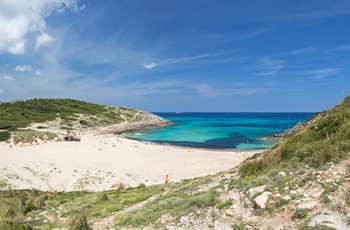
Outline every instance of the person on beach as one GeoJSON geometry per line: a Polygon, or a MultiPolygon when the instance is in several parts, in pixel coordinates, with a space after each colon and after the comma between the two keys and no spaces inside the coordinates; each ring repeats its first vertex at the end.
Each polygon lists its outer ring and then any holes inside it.
{"type": "Polygon", "coordinates": [[[169,178],[167,174],[166,176],[165,181],[166,185],[169,181],[169,178]]]}

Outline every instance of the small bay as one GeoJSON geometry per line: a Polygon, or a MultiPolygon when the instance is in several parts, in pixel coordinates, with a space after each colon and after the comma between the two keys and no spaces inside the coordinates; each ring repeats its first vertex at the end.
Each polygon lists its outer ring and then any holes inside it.
{"type": "Polygon", "coordinates": [[[248,150],[265,149],[270,147],[275,143],[273,139],[267,137],[272,136],[276,133],[281,133],[285,130],[292,127],[299,122],[309,119],[315,113],[230,113],[226,112],[218,113],[210,113],[200,112],[192,113],[188,112],[182,113],[153,113],[163,118],[175,122],[175,124],[170,126],[125,134],[126,137],[144,141],[188,147],[218,149],[227,149],[248,150]]]}

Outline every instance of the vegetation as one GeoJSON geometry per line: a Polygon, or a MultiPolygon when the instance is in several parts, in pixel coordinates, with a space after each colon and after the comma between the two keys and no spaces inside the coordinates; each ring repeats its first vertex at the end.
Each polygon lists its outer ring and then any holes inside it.
{"type": "Polygon", "coordinates": [[[144,113],[139,110],[120,107],[108,106],[86,102],[70,99],[31,99],[31,100],[2,103],[0,103],[0,129],[5,129],[26,127],[32,123],[40,123],[54,120],[59,117],[61,119],[66,123],[73,121],[78,121],[82,125],[88,126],[93,125],[94,122],[84,119],[79,120],[77,114],[83,114],[88,117],[93,117],[106,125],[118,123],[124,121],[123,114],[126,120],[137,120],[141,117],[136,115],[144,113]]]}
{"type": "Polygon", "coordinates": [[[293,133],[287,138],[276,145],[262,156],[257,156],[253,159],[247,161],[241,166],[240,171],[243,177],[254,177],[268,171],[279,167],[285,170],[289,168],[295,168],[299,165],[303,164],[307,164],[312,167],[319,167],[330,161],[337,162],[347,156],[350,151],[350,142],[348,141],[350,138],[350,95],[344,101],[332,109],[314,116],[322,118],[318,119],[310,118],[316,122],[312,122],[299,132],[293,133]]]}
{"type": "Polygon", "coordinates": [[[26,130],[24,131],[20,131],[14,132],[13,141],[14,144],[23,143],[37,143],[37,141],[38,139],[44,141],[44,142],[48,141],[52,141],[57,135],[53,133],[49,132],[38,132],[30,130],[26,130]]]}
{"type": "MultiPolygon", "coordinates": [[[[151,225],[155,229],[164,229],[164,223],[179,222],[183,216],[195,215],[204,219],[209,212],[213,220],[210,226],[215,227],[216,213],[236,205],[240,205],[240,212],[235,213],[240,221],[231,224],[233,229],[252,229],[251,225],[245,221],[243,207],[247,209],[254,208],[252,213],[256,215],[269,215],[274,216],[297,200],[301,195],[289,193],[289,197],[284,196],[288,187],[288,191],[306,188],[317,180],[319,171],[328,167],[328,162],[337,162],[348,156],[350,149],[350,97],[347,97],[343,102],[331,110],[318,114],[307,122],[303,130],[293,133],[264,153],[253,157],[242,164],[239,169],[239,174],[234,170],[204,177],[173,183],[149,186],[142,184],[135,188],[128,188],[122,184],[115,190],[93,193],[84,191],[66,192],[44,192],[33,190],[23,190],[19,191],[7,190],[0,191],[0,229],[51,229],[55,228],[76,229],[94,229],[93,223],[105,218],[111,220],[110,227],[118,229],[128,227],[136,229],[151,225]],[[246,200],[246,194],[241,196],[241,191],[246,192],[249,188],[256,187],[261,185],[267,185],[265,189],[281,196],[272,196],[264,209],[254,207],[252,199],[261,194],[257,194],[252,198],[246,200]],[[233,190],[239,191],[239,204],[227,194],[233,190]],[[284,172],[284,176],[279,175],[280,170],[284,172]],[[311,167],[316,170],[307,170],[311,167]]],[[[119,109],[107,107],[92,116],[94,110],[86,105],[85,109],[90,110],[90,116],[75,116],[76,112],[65,113],[59,112],[60,119],[65,119],[65,126],[70,127],[76,120],[80,125],[87,126],[92,125],[102,117],[105,124],[113,120],[112,113],[118,118],[137,119],[137,115],[126,109],[119,109]]],[[[322,184],[322,193],[319,198],[319,203],[326,206],[331,206],[335,210],[339,210],[339,204],[335,203],[333,197],[340,196],[346,207],[350,207],[350,191],[348,187],[339,195],[338,184],[330,182],[322,184]]],[[[300,225],[300,229],[332,229],[326,226],[308,227],[307,223],[310,217],[315,214],[315,210],[306,208],[296,208],[289,216],[292,221],[305,223],[300,225]]],[[[31,131],[13,131],[12,129],[1,133],[13,133],[14,138],[31,131]]],[[[6,181],[0,181],[0,189],[8,188],[6,181]]],[[[10,124],[15,128],[22,127],[10,124]]],[[[350,168],[347,176],[350,178],[350,168]]],[[[46,130],[43,125],[41,129],[46,130]]],[[[82,111],[76,113],[83,114],[82,111]]]]}
{"type": "Polygon", "coordinates": [[[2,141],[6,141],[10,139],[11,137],[11,133],[7,131],[3,131],[1,132],[0,130],[0,143],[2,141]]]}
{"type": "Polygon", "coordinates": [[[33,100],[0,103],[0,141],[8,141],[13,133],[16,144],[20,142],[28,143],[32,143],[39,139],[43,141],[48,141],[53,139],[55,135],[44,131],[49,128],[48,122],[55,123],[58,129],[69,131],[72,130],[80,130],[85,128],[100,127],[120,124],[126,121],[131,122],[137,122],[142,120],[146,112],[140,110],[113,106],[109,106],[97,104],[70,99],[31,99],[33,100]],[[35,128],[41,131],[35,133],[32,130],[30,134],[23,129],[35,123],[47,123],[47,125],[39,125],[35,128]]]}
{"type": "Polygon", "coordinates": [[[138,188],[125,188],[122,186],[115,190],[98,193],[81,191],[73,192],[42,192],[34,190],[23,190],[17,191],[7,190],[0,192],[0,229],[12,229],[10,228],[1,228],[1,226],[11,226],[15,229],[50,229],[56,227],[64,227],[70,229],[91,229],[96,219],[104,218],[129,208],[130,210],[116,215],[113,224],[116,228],[128,226],[144,226],[155,223],[163,215],[167,214],[178,220],[183,215],[204,210],[209,207],[217,206],[222,208],[232,203],[232,200],[224,201],[219,200],[220,195],[216,189],[212,189],[202,192],[193,192],[210,181],[205,177],[171,184],[157,185],[147,187],[141,184],[138,188]],[[131,208],[141,202],[146,202],[145,206],[131,208]],[[152,196],[157,198],[150,199],[152,196]]]}

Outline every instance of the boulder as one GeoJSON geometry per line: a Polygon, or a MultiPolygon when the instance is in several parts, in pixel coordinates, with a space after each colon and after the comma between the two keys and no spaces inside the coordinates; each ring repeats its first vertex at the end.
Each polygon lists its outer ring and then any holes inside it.
{"type": "Polygon", "coordinates": [[[256,187],[248,189],[247,194],[248,198],[252,199],[251,198],[255,195],[259,193],[261,193],[265,190],[266,186],[267,185],[263,185],[263,186],[256,187]]]}
{"type": "Polygon", "coordinates": [[[287,175],[286,172],[282,171],[278,173],[279,176],[284,177],[287,175]]]}
{"type": "Polygon", "coordinates": [[[225,214],[227,215],[225,216],[233,217],[234,216],[234,212],[230,210],[226,210],[225,214]]]}
{"type": "Polygon", "coordinates": [[[267,191],[258,196],[254,199],[255,202],[259,208],[264,209],[266,207],[266,203],[269,197],[272,193],[267,191]]]}
{"type": "Polygon", "coordinates": [[[304,203],[298,206],[297,208],[300,209],[310,209],[314,208],[317,204],[316,200],[315,202],[304,203]]]}
{"type": "Polygon", "coordinates": [[[292,199],[289,195],[284,195],[286,196],[282,197],[282,199],[288,201],[292,199]]]}
{"type": "Polygon", "coordinates": [[[334,228],[338,230],[345,230],[350,228],[338,217],[333,215],[327,215],[321,214],[314,217],[310,220],[309,225],[311,227],[315,227],[319,225],[325,225],[329,227],[334,228]]]}

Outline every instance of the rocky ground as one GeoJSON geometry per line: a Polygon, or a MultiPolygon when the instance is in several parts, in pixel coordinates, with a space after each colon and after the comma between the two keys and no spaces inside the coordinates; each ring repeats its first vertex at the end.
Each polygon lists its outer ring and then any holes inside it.
{"type": "MultiPolygon", "coordinates": [[[[283,171],[279,172],[277,176],[284,179],[285,183],[284,186],[277,187],[273,187],[266,185],[251,188],[244,193],[240,193],[237,189],[228,190],[228,184],[224,185],[226,189],[221,190],[221,199],[233,199],[233,204],[228,209],[222,210],[214,209],[214,219],[213,216],[213,209],[209,208],[206,213],[192,213],[186,216],[181,217],[179,222],[171,223],[167,223],[167,216],[160,220],[166,225],[166,229],[176,230],[195,229],[218,229],[222,230],[237,229],[277,229],[281,230],[298,229],[322,229],[336,229],[343,230],[350,229],[350,170],[349,166],[350,160],[346,160],[338,164],[329,164],[325,170],[317,170],[307,165],[304,168],[294,172],[287,173],[283,171]]],[[[224,176],[228,178],[237,177],[236,173],[232,175],[226,174],[224,176]]],[[[146,227],[145,229],[153,229],[146,227]]]]}
{"type": "Polygon", "coordinates": [[[113,227],[114,219],[116,215],[138,209],[152,202],[158,197],[166,195],[172,190],[166,190],[161,194],[151,197],[144,201],[119,212],[101,219],[93,221],[92,229],[130,229],[134,230],[139,229],[147,230],[158,229],[162,225],[161,229],[178,230],[186,230],[190,229],[197,230],[213,229],[217,230],[250,229],[290,230],[295,229],[334,229],[343,230],[350,229],[350,158],[338,164],[331,163],[321,169],[316,169],[307,165],[296,171],[291,172],[279,171],[275,176],[281,183],[275,184],[267,184],[251,188],[244,192],[232,187],[232,181],[239,180],[239,174],[234,170],[217,174],[211,178],[211,182],[200,187],[196,192],[205,191],[216,188],[220,194],[220,201],[232,200],[232,204],[222,209],[216,206],[200,209],[176,219],[170,215],[166,214],[150,226],[125,228],[113,227]]]}

